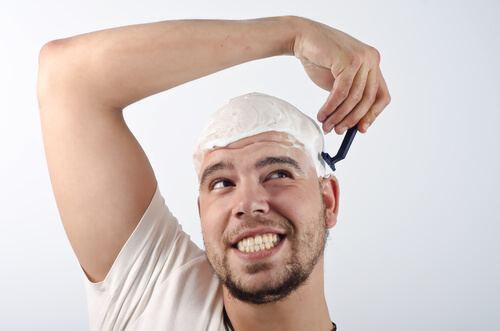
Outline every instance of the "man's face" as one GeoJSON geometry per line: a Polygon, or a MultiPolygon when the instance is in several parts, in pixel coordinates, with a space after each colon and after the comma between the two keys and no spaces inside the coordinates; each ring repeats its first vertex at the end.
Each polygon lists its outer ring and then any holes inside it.
{"type": "Polygon", "coordinates": [[[212,267],[232,296],[242,301],[258,304],[277,301],[285,297],[306,280],[323,253],[327,232],[328,225],[322,191],[315,169],[301,148],[294,147],[285,134],[274,132],[268,132],[249,137],[210,152],[206,155],[201,168],[199,207],[207,256],[212,267]]]}

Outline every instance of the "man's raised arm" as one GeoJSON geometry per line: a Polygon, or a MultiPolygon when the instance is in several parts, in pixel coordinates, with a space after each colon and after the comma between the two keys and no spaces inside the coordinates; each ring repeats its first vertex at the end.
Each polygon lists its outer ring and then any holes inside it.
{"type": "Polygon", "coordinates": [[[378,66],[378,53],[372,48],[336,30],[308,20],[292,17],[241,21],[171,21],[118,28],[91,33],[48,43],[41,51],[38,84],[38,94],[44,142],[52,184],[62,221],[72,246],[84,270],[92,281],[103,280],[120,250],[136,226],[151,200],[156,187],[156,181],[147,157],[123,120],[122,111],[127,105],[146,97],[203,76],[247,61],[283,54],[295,54],[302,62],[312,80],[321,87],[332,91],[317,117],[328,130],[333,124],[337,133],[356,124],[364,131],[363,124],[372,122],[389,101],[389,95],[378,66]]]}

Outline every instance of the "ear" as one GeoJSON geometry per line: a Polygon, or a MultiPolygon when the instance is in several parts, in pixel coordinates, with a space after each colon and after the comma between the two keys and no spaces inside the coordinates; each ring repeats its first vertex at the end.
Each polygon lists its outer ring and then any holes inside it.
{"type": "Polygon", "coordinates": [[[336,225],[338,213],[339,205],[339,187],[338,182],[335,176],[331,175],[328,177],[322,178],[321,182],[322,190],[322,195],[324,203],[326,210],[326,220],[327,228],[331,228],[336,225]]]}
{"type": "Polygon", "coordinates": [[[201,217],[200,202],[200,200],[199,195],[197,199],[197,203],[199,215],[200,219],[201,217]]]}

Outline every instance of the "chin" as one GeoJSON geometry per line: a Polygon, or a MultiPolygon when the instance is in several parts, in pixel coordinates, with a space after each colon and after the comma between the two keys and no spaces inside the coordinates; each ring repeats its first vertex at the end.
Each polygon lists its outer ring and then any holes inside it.
{"type": "Polygon", "coordinates": [[[267,264],[263,263],[245,267],[247,272],[243,272],[243,275],[236,276],[234,272],[227,273],[221,281],[225,287],[233,297],[243,302],[254,304],[264,304],[282,301],[306,282],[309,277],[310,272],[297,271],[297,266],[291,265],[284,265],[282,270],[274,270],[267,264]]]}

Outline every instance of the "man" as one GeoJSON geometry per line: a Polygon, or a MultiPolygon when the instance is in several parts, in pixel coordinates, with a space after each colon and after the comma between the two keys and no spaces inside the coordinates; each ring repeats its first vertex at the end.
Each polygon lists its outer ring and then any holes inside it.
{"type": "MultiPolygon", "coordinates": [[[[326,230],[335,224],[338,208],[338,186],[334,177],[321,172],[320,161],[313,155],[320,150],[300,128],[279,130],[263,123],[260,131],[243,130],[240,135],[228,134],[215,141],[211,135],[202,136],[195,158],[200,184],[199,209],[208,261],[202,251],[194,246],[165,206],[146,156],[123,120],[122,110],[133,102],[203,76],[244,62],[282,54],[295,55],[302,63],[308,75],[319,86],[332,92],[317,114],[324,131],[341,133],[355,125],[364,133],[389,102],[390,97],[379,67],[379,56],[376,50],[335,29],[299,17],[283,17],[241,21],[174,21],[132,26],[96,32],[48,43],[41,51],[38,90],[43,137],[52,185],[65,230],[87,278],[91,330],[251,330],[331,330],[332,326],[323,291],[323,252],[326,230]]],[[[250,99],[249,106],[272,98],[262,95],[251,95],[234,100],[250,99]]],[[[295,112],[289,104],[285,113],[295,112]]],[[[263,107],[273,113],[273,107],[263,107]]]]}

